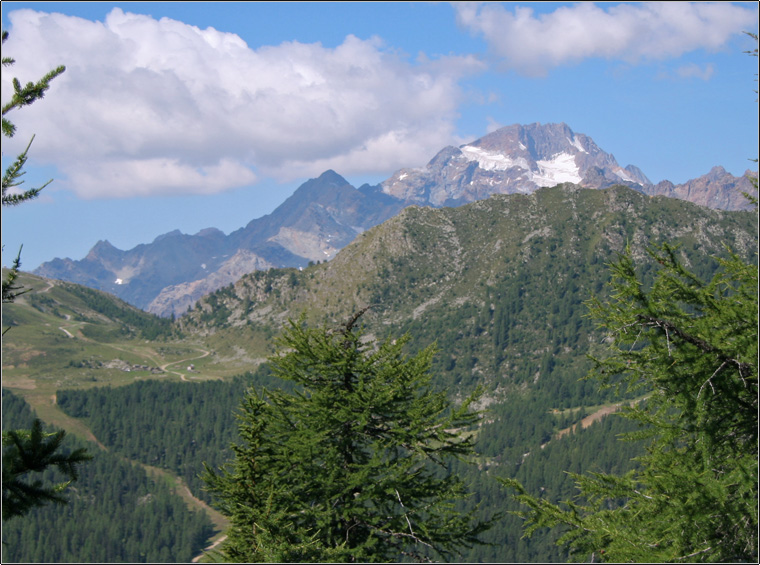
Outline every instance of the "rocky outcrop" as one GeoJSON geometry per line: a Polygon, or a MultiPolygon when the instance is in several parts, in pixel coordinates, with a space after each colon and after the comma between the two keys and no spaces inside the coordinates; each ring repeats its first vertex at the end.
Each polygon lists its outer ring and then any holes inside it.
{"type": "Polygon", "coordinates": [[[751,209],[752,205],[743,193],[758,195],[750,179],[752,177],[757,178],[757,173],[747,170],[743,177],[736,177],[727,172],[723,167],[717,166],[711,169],[709,173],[682,184],[676,185],[666,180],[652,186],[645,187],[644,192],[653,196],[658,195],[685,200],[710,208],[728,210],[740,210],[751,209]]]}

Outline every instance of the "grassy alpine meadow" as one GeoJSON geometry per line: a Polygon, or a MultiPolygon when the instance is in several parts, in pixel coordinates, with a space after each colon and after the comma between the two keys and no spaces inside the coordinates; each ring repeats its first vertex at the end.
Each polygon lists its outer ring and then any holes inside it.
{"type": "Polygon", "coordinates": [[[56,392],[63,389],[86,389],[94,387],[118,387],[149,379],[194,382],[228,378],[245,371],[240,367],[252,359],[251,355],[220,340],[215,343],[223,353],[219,355],[199,339],[187,340],[169,331],[154,339],[146,339],[143,334],[145,328],[151,328],[156,317],[138,310],[107,294],[87,290],[108,303],[107,309],[81,297],[76,285],[23,273],[18,279],[26,292],[13,303],[3,305],[2,314],[3,331],[2,386],[24,398],[43,420],[86,439],[93,438],[83,423],[64,414],[56,405],[56,392]]]}

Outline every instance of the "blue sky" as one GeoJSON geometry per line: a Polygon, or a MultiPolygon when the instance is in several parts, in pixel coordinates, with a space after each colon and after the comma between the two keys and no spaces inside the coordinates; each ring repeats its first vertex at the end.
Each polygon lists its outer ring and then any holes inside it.
{"type": "Polygon", "coordinates": [[[9,264],[23,243],[22,270],[30,270],[55,257],[83,258],[99,239],[126,250],[175,229],[191,234],[212,226],[229,233],[279,206],[301,183],[331,168],[355,185],[380,182],[402,167],[422,167],[444,146],[468,143],[504,125],[561,122],[590,137],[622,165],[635,164],[653,181],[686,182],[720,165],[736,176],[756,166],[748,160],[758,155],[757,59],[742,53],[757,46],[743,31],[757,32],[758,3],[576,3],[128,2],[2,2],[2,28],[11,32],[2,52],[17,62],[2,72],[2,101],[10,99],[10,78],[33,82],[60,63],[67,66],[43,100],[7,115],[18,127],[14,139],[3,139],[3,167],[36,135],[27,166],[26,187],[55,179],[34,202],[2,210],[3,265],[9,264]]]}

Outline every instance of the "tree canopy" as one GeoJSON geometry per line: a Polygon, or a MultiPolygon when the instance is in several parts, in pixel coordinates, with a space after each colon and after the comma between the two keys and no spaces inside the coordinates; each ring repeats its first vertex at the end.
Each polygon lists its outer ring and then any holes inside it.
{"type": "Polygon", "coordinates": [[[451,407],[444,392],[432,391],[429,371],[434,350],[430,347],[409,358],[402,353],[408,337],[375,344],[354,327],[355,318],[339,330],[307,327],[292,321],[280,341],[280,354],[270,359],[274,374],[297,385],[294,393],[273,390],[260,393],[250,390],[241,406],[239,429],[242,443],[233,446],[235,460],[219,473],[207,467],[205,480],[232,524],[222,550],[225,558],[235,561],[367,562],[397,560],[404,556],[420,558],[430,554],[446,557],[456,554],[457,549],[479,543],[478,536],[490,524],[476,521],[470,513],[455,510],[454,503],[469,496],[461,478],[446,471],[449,457],[463,458],[473,453],[474,437],[470,430],[480,416],[469,408],[477,396],[468,397],[459,407],[451,407]]]}
{"type": "Polygon", "coordinates": [[[53,433],[45,433],[42,429],[42,424],[39,419],[35,419],[30,430],[15,430],[3,431],[2,439],[3,449],[2,482],[2,516],[3,522],[15,516],[23,516],[32,508],[49,502],[62,503],[66,502],[63,492],[70,482],[78,478],[77,465],[91,459],[85,448],[81,448],[69,453],[62,453],[61,448],[65,434],[63,430],[53,433]],[[29,482],[24,480],[29,473],[41,473],[53,465],[70,480],[54,485],[46,485],[39,479],[29,482]]]}

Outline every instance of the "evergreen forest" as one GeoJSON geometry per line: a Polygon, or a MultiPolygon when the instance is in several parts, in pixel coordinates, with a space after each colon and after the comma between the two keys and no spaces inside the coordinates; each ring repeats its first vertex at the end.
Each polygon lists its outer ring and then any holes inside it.
{"type": "MultiPolygon", "coordinates": [[[[93,459],[81,467],[79,479],[68,488],[68,502],[64,504],[51,504],[31,510],[27,515],[4,522],[2,532],[2,562],[60,562],[189,562],[204,546],[214,528],[206,514],[190,510],[166,480],[158,480],[116,451],[91,450],[95,452],[93,459]]],[[[35,415],[23,399],[3,389],[2,396],[2,429],[29,427],[35,415]]],[[[56,470],[47,470],[40,479],[50,483],[61,482],[56,470]]],[[[65,445],[70,451],[86,443],[73,436],[67,438],[65,445]]]]}

